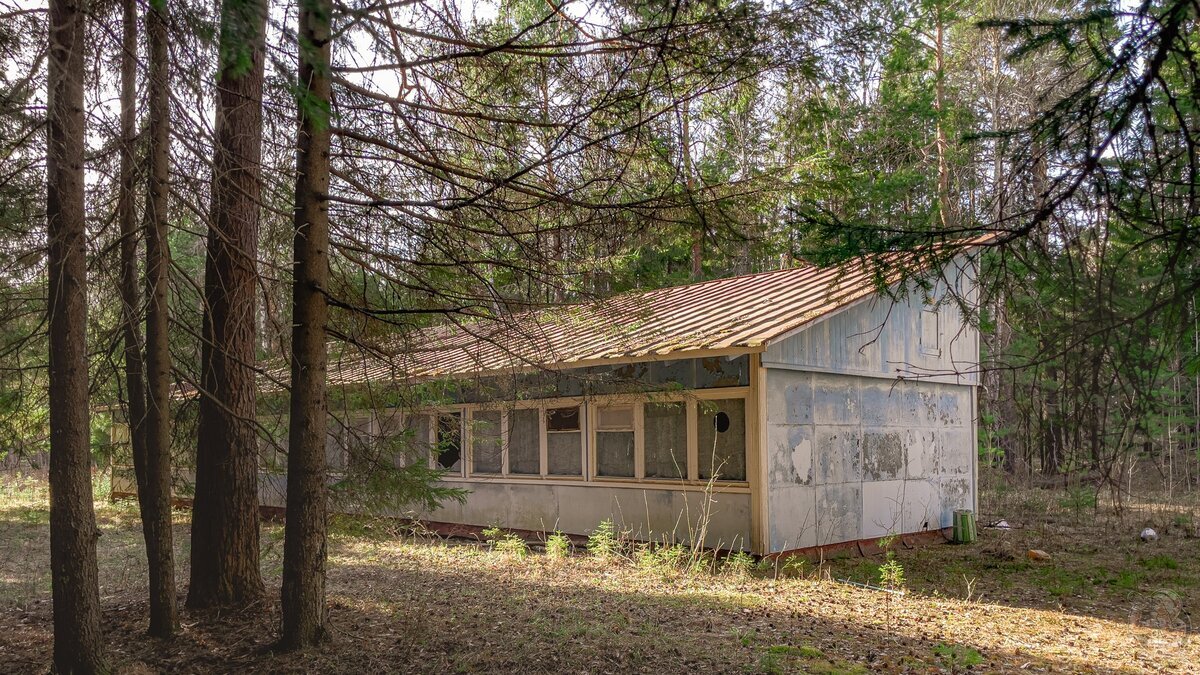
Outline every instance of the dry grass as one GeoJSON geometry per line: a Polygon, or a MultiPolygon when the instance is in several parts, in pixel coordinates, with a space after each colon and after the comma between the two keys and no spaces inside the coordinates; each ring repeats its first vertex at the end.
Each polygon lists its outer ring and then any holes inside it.
{"type": "MultiPolygon", "coordinates": [[[[1019,517],[1005,514],[1016,530],[983,530],[978,546],[940,546],[898,553],[911,592],[886,607],[888,595],[831,581],[839,577],[873,582],[880,558],[839,560],[815,565],[692,573],[645,557],[602,560],[580,554],[561,560],[492,551],[482,545],[416,537],[384,521],[338,518],[330,550],[331,640],[319,650],[305,654],[275,654],[271,649],[278,618],[274,599],[251,611],[223,616],[184,614],[182,636],[169,646],[145,638],[144,567],[135,507],[99,502],[101,579],[106,631],[113,661],[125,672],[472,672],[476,671],[605,672],[704,670],[714,672],[960,672],[969,667],[977,671],[1193,672],[1200,659],[1200,642],[1189,638],[1187,611],[1199,618],[1200,540],[1168,533],[1153,547],[1135,543],[1141,522],[1128,515],[1121,526],[1057,503],[1062,492],[1021,491],[1022,499],[1048,502],[1019,517]],[[1027,547],[1045,548],[1055,558],[1037,566],[1021,557],[1027,547]]],[[[50,615],[45,494],[40,484],[11,485],[0,490],[0,672],[45,672],[50,661],[50,615]]],[[[263,532],[263,573],[278,588],[282,532],[270,524],[263,532]]],[[[181,565],[186,565],[187,514],[177,515],[181,565]]]]}

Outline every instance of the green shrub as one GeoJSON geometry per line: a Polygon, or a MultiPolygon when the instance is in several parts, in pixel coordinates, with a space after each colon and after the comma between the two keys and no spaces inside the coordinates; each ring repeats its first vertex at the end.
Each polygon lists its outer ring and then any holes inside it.
{"type": "Polygon", "coordinates": [[[749,576],[756,566],[756,562],[752,556],[742,551],[736,551],[726,556],[722,561],[721,570],[734,576],[743,577],[749,576]]]}
{"type": "Polygon", "coordinates": [[[552,559],[564,559],[570,555],[571,547],[570,539],[566,535],[560,531],[556,531],[546,539],[545,546],[546,555],[552,559]]]}
{"type": "Polygon", "coordinates": [[[587,546],[589,553],[596,557],[607,558],[616,556],[619,552],[619,547],[615,527],[611,519],[605,519],[597,527],[589,536],[587,546]]]}
{"type": "Polygon", "coordinates": [[[498,552],[523,557],[527,555],[529,551],[527,543],[520,536],[510,532],[505,532],[496,526],[484,529],[482,533],[492,549],[498,552]]]}

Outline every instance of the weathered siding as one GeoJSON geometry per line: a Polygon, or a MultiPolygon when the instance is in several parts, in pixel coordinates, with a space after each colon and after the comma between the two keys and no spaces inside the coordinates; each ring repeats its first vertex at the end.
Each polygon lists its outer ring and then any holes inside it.
{"type": "Polygon", "coordinates": [[[975,301],[975,287],[970,265],[950,265],[944,281],[940,281],[928,292],[916,287],[897,301],[885,295],[876,295],[813,324],[794,335],[770,345],[762,356],[763,365],[769,368],[790,368],[891,378],[901,377],[960,384],[976,384],[979,353],[978,333],[973,327],[964,325],[961,308],[948,296],[947,284],[956,286],[969,303],[975,301]],[[922,344],[923,310],[936,310],[937,345],[922,344]]]}
{"type": "Polygon", "coordinates": [[[774,552],[883,536],[890,533],[910,533],[950,526],[953,509],[971,507],[974,501],[974,447],[972,387],[932,382],[891,382],[873,378],[778,369],[767,370],[767,492],[770,550],[774,552]]]}
{"type": "MultiPolygon", "coordinates": [[[[516,529],[550,532],[558,530],[571,534],[587,535],[602,521],[611,517],[617,528],[638,540],[689,544],[704,531],[706,546],[727,549],[750,549],[750,496],[746,491],[726,492],[718,488],[712,493],[696,490],[608,486],[592,484],[549,484],[539,481],[486,482],[450,479],[443,482],[447,487],[461,487],[470,491],[464,503],[448,502],[432,512],[390,514],[397,516],[414,516],[425,520],[485,527],[493,525],[516,529]]],[[[286,475],[270,472],[259,472],[260,501],[264,506],[285,507],[286,475]]],[[[113,490],[119,493],[135,494],[136,486],[130,471],[114,471],[113,490]]],[[[192,480],[191,470],[179,470],[176,475],[186,483],[192,480]]]]}
{"type": "Polygon", "coordinates": [[[567,485],[559,484],[480,482],[446,480],[444,485],[472,490],[464,504],[446,502],[437,510],[419,515],[426,520],[485,526],[496,524],[504,527],[537,531],[562,531],[574,534],[589,534],[603,520],[611,517],[619,530],[628,531],[634,538],[645,541],[690,543],[694,534],[699,535],[707,515],[706,546],[730,549],[749,549],[750,509],[749,494],[744,492],[707,494],[698,490],[687,491],[661,488],[615,487],[592,484],[567,485]]]}

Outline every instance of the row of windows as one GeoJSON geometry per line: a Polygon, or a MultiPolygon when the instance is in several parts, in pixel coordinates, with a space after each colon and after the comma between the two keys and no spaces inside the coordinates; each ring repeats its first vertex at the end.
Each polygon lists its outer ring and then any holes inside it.
{"type": "MultiPolygon", "coordinates": [[[[746,481],[746,414],[744,398],[721,399],[549,405],[500,409],[478,407],[415,415],[381,425],[380,435],[407,434],[418,447],[426,446],[431,464],[459,477],[492,476],[618,479],[746,481]]],[[[343,444],[331,429],[331,456],[343,444]]],[[[353,432],[355,425],[340,425],[342,432],[353,432]]],[[[346,461],[330,456],[331,467],[346,461]]]]}

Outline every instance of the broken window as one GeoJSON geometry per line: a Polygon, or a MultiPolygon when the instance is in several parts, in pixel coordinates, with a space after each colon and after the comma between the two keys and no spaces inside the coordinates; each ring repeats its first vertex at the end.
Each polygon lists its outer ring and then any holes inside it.
{"type": "Polygon", "coordinates": [[[472,471],[476,473],[498,474],[502,472],[502,451],[501,424],[502,416],[500,411],[474,411],[472,415],[472,471]]]}
{"type": "Polygon", "coordinates": [[[580,431],[579,406],[572,406],[566,407],[551,408],[547,409],[547,430],[552,432],[557,431],[580,431]]]}
{"type": "Polygon", "coordinates": [[[568,475],[577,476],[582,475],[582,433],[580,429],[580,411],[579,406],[547,408],[547,473],[554,475],[568,475]]]}
{"type": "Polygon", "coordinates": [[[635,473],[633,411],[631,406],[598,407],[596,425],[596,459],[597,475],[612,477],[633,477],[635,473]]]}
{"type": "Polygon", "coordinates": [[[682,479],[688,477],[687,456],[687,419],[686,406],[683,402],[645,403],[644,411],[645,477],[650,478],[682,479]]]}
{"type": "Polygon", "coordinates": [[[698,417],[699,477],[706,480],[714,477],[718,480],[746,481],[746,431],[744,399],[725,399],[723,400],[700,401],[697,406],[698,417]]]}
{"type": "Polygon", "coordinates": [[[536,475],[540,473],[540,446],[539,411],[534,408],[512,410],[509,414],[509,474],[536,475]]]}
{"type": "Polygon", "coordinates": [[[436,445],[434,449],[437,463],[440,468],[449,470],[453,473],[461,470],[462,431],[461,422],[461,412],[439,414],[437,420],[437,432],[436,445]]]}

